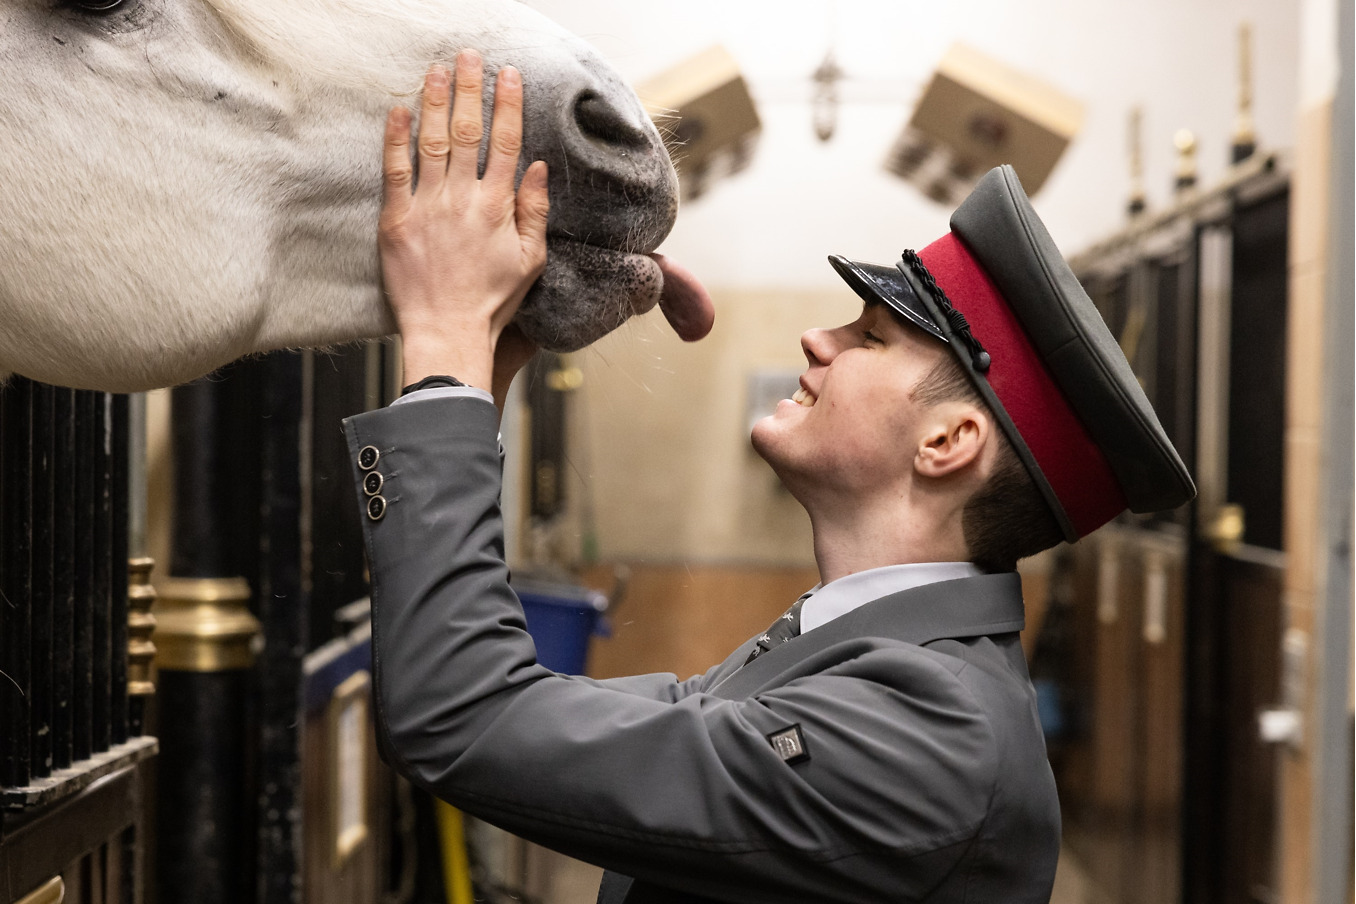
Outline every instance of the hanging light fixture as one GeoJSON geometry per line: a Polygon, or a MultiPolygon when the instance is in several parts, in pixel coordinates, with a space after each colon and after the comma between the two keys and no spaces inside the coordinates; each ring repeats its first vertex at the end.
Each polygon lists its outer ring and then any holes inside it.
{"type": "Polygon", "coordinates": [[[833,137],[836,129],[839,105],[838,84],[844,77],[844,71],[837,65],[832,47],[812,76],[815,85],[811,103],[812,120],[815,133],[820,141],[827,142],[833,137]]]}

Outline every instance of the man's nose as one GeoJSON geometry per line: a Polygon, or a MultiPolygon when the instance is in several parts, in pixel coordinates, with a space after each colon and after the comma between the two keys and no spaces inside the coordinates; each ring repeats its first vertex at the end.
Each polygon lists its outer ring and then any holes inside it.
{"type": "Polygon", "coordinates": [[[801,345],[808,362],[812,367],[818,365],[826,366],[831,363],[836,353],[836,347],[832,339],[832,331],[824,328],[813,328],[802,334],[801,345]]]}

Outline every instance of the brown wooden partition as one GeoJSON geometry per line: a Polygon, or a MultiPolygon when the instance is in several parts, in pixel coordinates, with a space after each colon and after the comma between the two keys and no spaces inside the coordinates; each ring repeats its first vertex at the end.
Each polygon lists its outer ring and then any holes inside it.
{"type": "Polygon", "coordinates": [[[1072,261],[1198,484],[1199,499],[1175,513],[1124,517],[1074,546],[1053,582],[1074,625],[1061,649],[1069,730],[1051,746],[1066,817],[1065,837],[1101,899],[1109,902],[1178,901],[1237,904],[1276,900],[1277,749],[1259,737],[1258,714],[1279,703],[1282,666],[1282,500],[1289,181],[1277,157],[1255,157],[1240,165],[1217,190],[1186,196],[1172,210],[1141,220],[1072,261]]]}

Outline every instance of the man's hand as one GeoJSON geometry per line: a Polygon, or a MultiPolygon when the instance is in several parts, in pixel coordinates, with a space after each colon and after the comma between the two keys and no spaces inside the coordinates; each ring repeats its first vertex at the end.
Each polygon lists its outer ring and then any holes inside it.
{"type": "MultiPolygon", "coordinates": [[[[384,283],[403,340],[404,382],[411,383],[433,374],[449,374],[472,386],[494,391],[496,345],[546,261],[545,233],[549,206],[546,163],[537,160],[527,170],[515,195],[514,181],[522,135],[522,85],[519,73],[509,66],[499,71],[484,178],[477,178],[478,153],[482,138],[482,60],[474,51],[462,51],[456,61],[455,100],[450,98],[449,73],[439,65],[431,68],[425,80],[418,138],[418,179],[416,188],[410,156],[410,111],[398,106],[388,115],[384,153],[384,199],[378,235],[384,283]]],[[[521,367],[517,348],[501,356],[499,380],[510,357],[521,367]]]]}

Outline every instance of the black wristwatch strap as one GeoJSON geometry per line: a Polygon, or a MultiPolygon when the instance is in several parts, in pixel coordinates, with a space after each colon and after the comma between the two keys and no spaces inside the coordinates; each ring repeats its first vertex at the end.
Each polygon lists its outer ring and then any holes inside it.
{"type": "Polygon", "coordinates": [[[439,387],[463,387],[467,385],[453,377],[445,375],[434,375],[426,377],[419,381],[404,387],[401,394],[405,395],[418,390],[439,387]]]}

